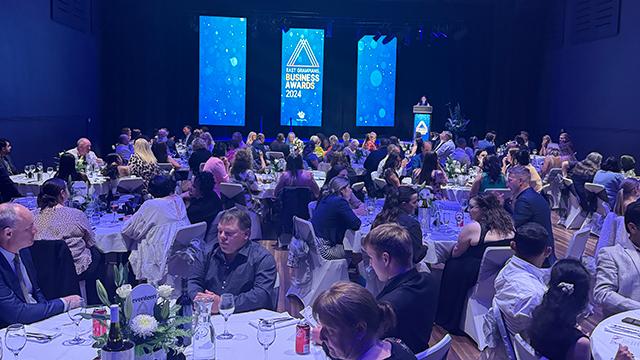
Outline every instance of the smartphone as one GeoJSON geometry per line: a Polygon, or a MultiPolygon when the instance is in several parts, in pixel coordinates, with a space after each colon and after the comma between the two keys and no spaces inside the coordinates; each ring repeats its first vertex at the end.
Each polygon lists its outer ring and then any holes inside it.
{"type": "Polygon", "coordinates": [[[640,320],[638,319],[633,318],[629,317],[624,317],[626,318],[622,319],[622,322],[625,323],[633,325],[638,326],[640,327],[640,320]]]}

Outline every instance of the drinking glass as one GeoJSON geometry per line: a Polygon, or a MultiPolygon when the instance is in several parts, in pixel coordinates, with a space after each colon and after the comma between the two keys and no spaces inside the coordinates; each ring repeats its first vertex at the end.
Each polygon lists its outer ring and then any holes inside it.
{"type": "Polygon", "coordinates": [[[118,202],[116,201],[112,201],[110,204],[111,209],[113,214],[112,223],[116,223],[117,221],[117,216],[118,202]]]}
{"type": "Polygon", "coordinates": [[[49,178],[52,178],[54,175],[54,168],[52,167],[47,167],[47,171],[46,169],[49,178]]]}
{"type": "Polygon", "coordinates": [[[39,173],[42,173],[44,168],[43,167],[43,163],[41,162],[37,162],[36,164],[36,168],[39,173]]]}
{"type": "Polygon", "coordinates": [[[6,346],[14,355],[14,359],[18,359],[18,355],[23,348],[26,344],[26,333],[25,328],[23,324],[14,324],[7,327],[5,335],[5,342],[6,346]]]}
{"type": "Polygon", "coordinates": [[[71,320],[75,325],[75,335],[73,339],[65,340],[62,345],[69,346],[78,345],[83,344],[86,340],[81,338],[79,334],[79,326],[85,312],[86,306],[84,299],[82,299],[80,305],[79,309],[68,310],[67,314],[71,320]]]}
{"type": "Polygon", "coordinates": [[[224,317],[225,323],[224,321],[225,327],[223,333],[217,336],[217,339],[224,340],[233,338],[233,334],[228,332],[227,323],[228,319],[234,311],[235,309],[234,296],[229,293],[225,293],[220,296],[219,313],[224,317]]]}
{"type": "Polygon", "coordinates": [[[35,173],[36,167],[35,165],[31,164],[30,166],[29,164],[30,172],[31,174],[35,173]]]}
{"type": "Polygon", "coordinates": [[[257,338],[259,343],[263,346],[264,350],[264,359],[268,360],[268,349],[271,344],[275,341],[276,334],[275,333],[275,324],[267,320],[261,319],[258,324],[257,338]]]}

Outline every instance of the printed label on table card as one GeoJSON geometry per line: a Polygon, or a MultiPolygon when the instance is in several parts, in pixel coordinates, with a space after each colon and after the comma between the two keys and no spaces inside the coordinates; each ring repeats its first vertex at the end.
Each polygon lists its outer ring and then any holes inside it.
{"type": "Polygon", "coordinates": [[[137,315],[144,314],[154,316],[154,307],[157,301],[158,295],[157,289],[153,286],[149,284],[140,284],[134,288],[131,292],[130,297],[132,305],[132,310],[131,319],[135,318],[137,315]]]}

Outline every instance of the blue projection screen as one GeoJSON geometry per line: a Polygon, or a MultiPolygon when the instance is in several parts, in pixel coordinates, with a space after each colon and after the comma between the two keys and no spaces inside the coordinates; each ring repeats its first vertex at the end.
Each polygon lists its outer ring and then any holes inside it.
{"type": "Polygon", "coordinates": [[[199,26],[200,32],[199,87],[199,123],[209,125],[244,126],[245,122],[246,57],[246,18],[200,16],[199,26]]]}
{"type": "Polygon", "coordinates": [[[281,119],[280,124],[284,126],[322,126],[322,93],[324,38],[324,29],[300,29],[292,28],[287,32],[283,32],[282,39],[281,119]]]}
{"type": "Polygon", "coordinates": [[[376,42],[370,34],[361,38],[358,43],[358,61],[357,94],[356,126],[394,126],[395,104],[396,66],[397,39],[395,38],[387,44],[382,44],[383,37],[376,42]]]}

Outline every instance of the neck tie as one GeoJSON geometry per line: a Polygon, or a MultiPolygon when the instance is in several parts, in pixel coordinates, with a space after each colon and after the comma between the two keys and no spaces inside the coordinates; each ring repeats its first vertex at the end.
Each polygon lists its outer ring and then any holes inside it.
{"type": "Polygon", "coordinates": [[[35,303],[34,299],[33,298],[27,289],[26,283],[24,279],[23,272],[22,274],[21,262],[19,254],[16,254],[14,258],[14,264],[15,272],[19,282],[22,293],[26,303],[35,303]]]}

